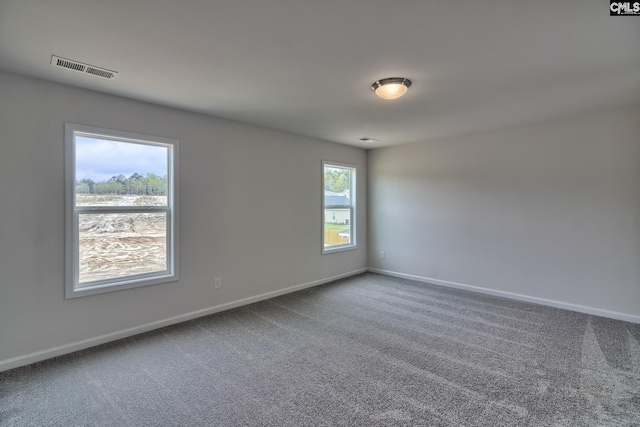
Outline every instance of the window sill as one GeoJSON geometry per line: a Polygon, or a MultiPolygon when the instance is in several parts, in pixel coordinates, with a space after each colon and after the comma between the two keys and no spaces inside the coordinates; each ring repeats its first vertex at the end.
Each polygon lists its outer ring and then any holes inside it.
{"type": "Polygon", "coordinates": [[[154,285],[178,281],[179,279],[178,274],[165,274],[167,275],[157,276],[150,278],[145,278],[129,280],[124,280],[116,283],[98,284],[91,286],[79,287],[65,294],[65,299],[70,299],[92,295],[114,292],[122,290],[154,285]]]}
{"type": "Polygon", "coordinates": [[[354,250],[358,248],[357,245],[350,245],[348,246],[339,246],[335,247],[323,248],[322,253],[323,255],[328,254],[347,251],[354,250]]]}

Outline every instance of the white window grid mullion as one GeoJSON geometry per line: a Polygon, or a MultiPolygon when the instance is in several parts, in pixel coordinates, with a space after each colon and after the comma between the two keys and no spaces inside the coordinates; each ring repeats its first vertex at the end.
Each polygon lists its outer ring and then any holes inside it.
{"type": "Polygon", "coordinates": [[[352,205],[325,205],[325,209],[351,209],[352,207],[352,205]]]}
{"type": "Polygon", "coordinates": [[[165,212],[170,212],[170,208],[167,206],[76,206],[75,211],[77,213],[88,214],[111,213],[115,214],[120,213],[142,213],[165,212]]]}

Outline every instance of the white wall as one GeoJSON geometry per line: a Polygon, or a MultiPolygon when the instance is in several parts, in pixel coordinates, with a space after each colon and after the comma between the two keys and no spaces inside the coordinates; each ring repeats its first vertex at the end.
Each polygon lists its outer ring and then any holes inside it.
{"type": "Polygon", "coordinates": [[[626,319],[640,322],[640,159],[640,107],[603,111],[448,139],[369,151],[369,264],[374,269],[414,276],[422,280],[479,287],[557,302],[626,319]],[[385,259],[379,259],[379,251],[385,251],[385,259]]]}
{"type": "MultiPolygon", "coordinates": [[[[98,336],[105,340],[137,331],[139,327],[238,300],[355,272],[367,266],[366,209],[358,212],[358,250],[322,255],[321,195],[322,160],[357,164],[359,177],[366,177],[366,151],[293,135],[13,75],[0,72],[0,368],[7,368],[95,343],[98,336]],[[63,137],[66,122],[180,139],[180,278],[178,282],[68,300],[64,300],[64,178],[63,137]],[[222,289],[213,289],[213,277],[222,277],[222,289]]],[[[359,180],[358,205],[366,208],[366,179],[359,180]]]]}

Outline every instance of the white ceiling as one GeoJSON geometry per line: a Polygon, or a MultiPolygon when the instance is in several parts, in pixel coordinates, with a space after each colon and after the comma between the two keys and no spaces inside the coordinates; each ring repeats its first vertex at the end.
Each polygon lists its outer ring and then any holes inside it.
{"type": "Polygon", "coordinates": [[[640,16],[609,17],[608,0],[213,0],[0,0],[0,69],[62,83],[365,148],[413,142],[483,130],[592,109],[640,103],[640,16]],[[377,79],[400,76],[410,78],[414,83],[405,97],[390,102],[376,98],[369,85],[377,79]],[[52,54],[120,72],[112,81],[51,66],[52,54]],[[381,140],[376,144],[358,142],[362,136],[381,140]]]}

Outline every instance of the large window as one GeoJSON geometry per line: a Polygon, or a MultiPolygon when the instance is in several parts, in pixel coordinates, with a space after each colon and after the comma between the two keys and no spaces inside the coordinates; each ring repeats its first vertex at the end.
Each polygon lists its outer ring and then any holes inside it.
{"type": "Polygon", "coordinates": [[[177,225],[177,167],[178,141],[170,139],[70,124],[65,125],[66,172],[66,278],[65,297],[70,298],[178,280],[177,225]]]}
{"type": "Polygon", "coordinates": [[[356,248],[355,233],[356,168],[352,165],[328,162],[323,162],[323,253],[356,248]]]}

